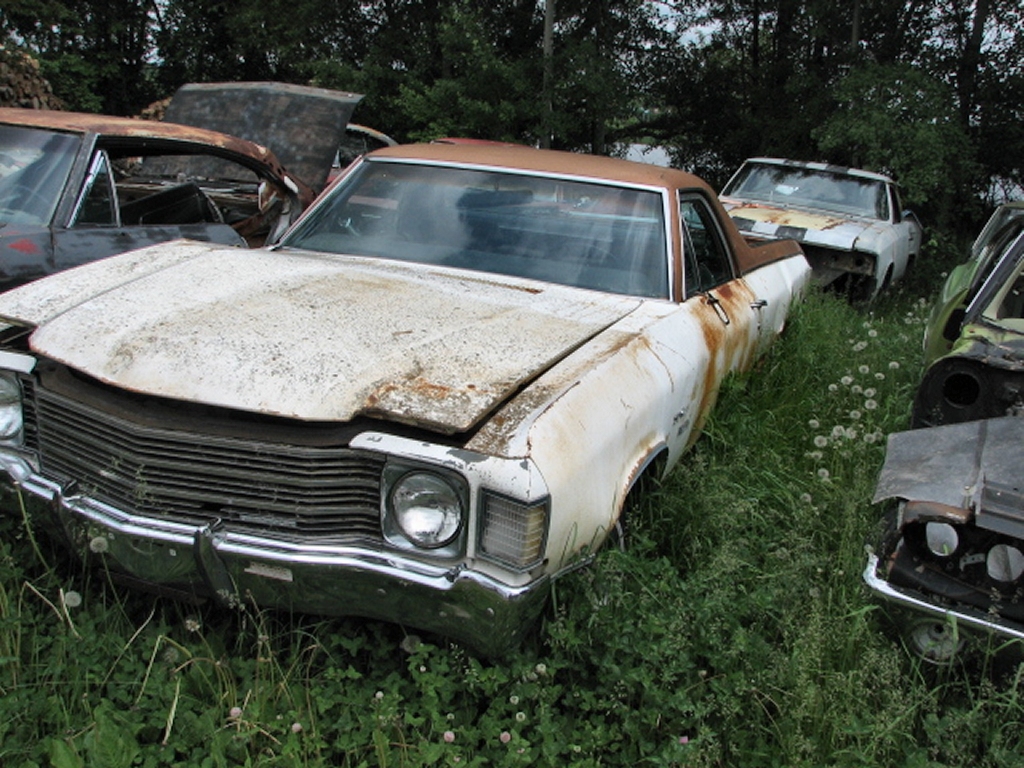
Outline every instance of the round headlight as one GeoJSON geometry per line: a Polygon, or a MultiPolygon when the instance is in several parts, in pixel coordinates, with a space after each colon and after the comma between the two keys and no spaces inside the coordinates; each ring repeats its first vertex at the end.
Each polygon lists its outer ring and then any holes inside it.
{"type": "Polygon", "coordinates": [[[0,374],[0,440],[8,440],[18,437],[22,429],[23,423],[22,415],[21,388],[16,378],[9,374],[0,374]]]}
{"type": "Polygon", "coordinates": [[[1024,573],[1024,554],[1014,546],[1003,544],[998,544],[989,551],[986,561],[988,575],[994,580],[1007,583],[1015,581],[1024,573]]]}
{"type": "Polygon", "coordinates": [[[437,548],[451,542],[459,532],[463,514],[462,501],[457,491],[441,476],[427,472],[410,472],[398,480],[391,492],[391,508],[400,531],[413,543],[423,548],[437,548]]]}
{"type": "Polygon", "coordinates": [[[926,526],[925,535],[928,548],[934,555],[941,557],[948,557],[956,551],[960,540],[955,529],[952,525],[946,523],[928,522],[926,526]]]}

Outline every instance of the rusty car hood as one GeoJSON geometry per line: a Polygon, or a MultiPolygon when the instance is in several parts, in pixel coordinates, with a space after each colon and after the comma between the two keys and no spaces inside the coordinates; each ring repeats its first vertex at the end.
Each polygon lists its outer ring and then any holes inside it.
{"type": "Polygon", "coordinates": [[[877,503],[889,499],[930,502],[971,510],[977,515],[1001,509],[1004,520],[1015,519],[1019,522],[1024,510],[1024,496],[1020,491],[1020,468],[1024,461],[1024,418],[1013,416],[1000,417],[895,433],[889,436],[885,461],[879,476],[873,501],[877,503]]]}
{"type": "Polygon", "coordinates": [[[808,244],[843,250],[853,250],[859,239],[875,237],[875,232],[885,223],[841,214],[795,208],[771,206],[746,202],[739,202],[723,197],[722,201],[739,230],[746,235],[772,239],[785,238],[808,244]]]}
{"type": "Polygon", "coordinates": [[[112,257],[0,295],[0,317],[37,327],[30,338],[32,350],[112,385],[151,395],[310,421],[347,421],[358,415],[377,416],[453,434],[471,429],[515,391],[639,305],[635,299],[482,274],[370,259],[291,251],[251,251],[180,241],[112,257]],[[79,343],[84,333],[90,337],[89,345],[79,343]]]}
{"type": "Polygon", "coordinates": [[[361,94],[275,82],[225,82],[221,83],[191,83],[179,88],[168,104],[164,119],[171,122],[214,130],[240,137],[270,147],[285,166],[318,193],[324,188],[336,154],[354,110],[362,98],[361,94]]]}

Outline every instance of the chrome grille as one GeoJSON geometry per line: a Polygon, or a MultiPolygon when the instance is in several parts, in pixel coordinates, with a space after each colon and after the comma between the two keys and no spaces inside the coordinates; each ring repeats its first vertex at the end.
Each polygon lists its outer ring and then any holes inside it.
{"type": "Polygon", "coordinates": [[[383,459],[377,455],[344,447],[302,446],[157,428],[129,421],[37,386],[26,388],[26,439],[40,454],[43,474],[61,482],[76,481],[78,490],[124,511],[192,524],[222,520],[230,530],[289,532],[297,537],[380,538],[379,493],[383,459]]]}

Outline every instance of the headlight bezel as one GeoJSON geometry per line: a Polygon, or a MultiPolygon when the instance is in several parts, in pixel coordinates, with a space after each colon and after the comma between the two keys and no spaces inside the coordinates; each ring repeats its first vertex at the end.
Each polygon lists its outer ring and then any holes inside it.
{"type": "Polygon", "coordinates": [[[6,369],[0,369],[0,445],[15,446],[21,446],[24,442],[24,394],[19,372],[6,369]]]}
{"type": "Polygon", "coordinates": [[[385,539],[392,546],[407,551],[412,551],[441,558],[460,556],[465,550],[466,532],[469,524],[470,494],[468,483],[462,475],[431,464],[391,460],[384,467],[381,499],[382,515],[382,532],[385,539]],[[403,514],[396,506],[396,492],[405,483],[413,482],[418,477],[427,478],[440,483],[449,490],[458,503],[458,520],[451,534],[436,543],[419,540],[408,530],[408,525],[403,525],[403,514]]]}

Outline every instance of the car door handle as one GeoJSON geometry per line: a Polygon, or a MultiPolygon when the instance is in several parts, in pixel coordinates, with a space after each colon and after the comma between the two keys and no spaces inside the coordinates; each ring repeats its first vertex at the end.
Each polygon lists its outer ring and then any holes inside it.
{"type": "Polygon", "coordinates": [[[758,299],[750,304],[751,309],[759,310],[764,308],[768,305],[768,301],[764,299],[758,299]]]}
{"type": "Polygon", "coordinates": [[[714,310],[724,325],[730,325],[731,321],[720,301],[714,294],[709,291],[705,295],[705,300],[714,310]]]}

